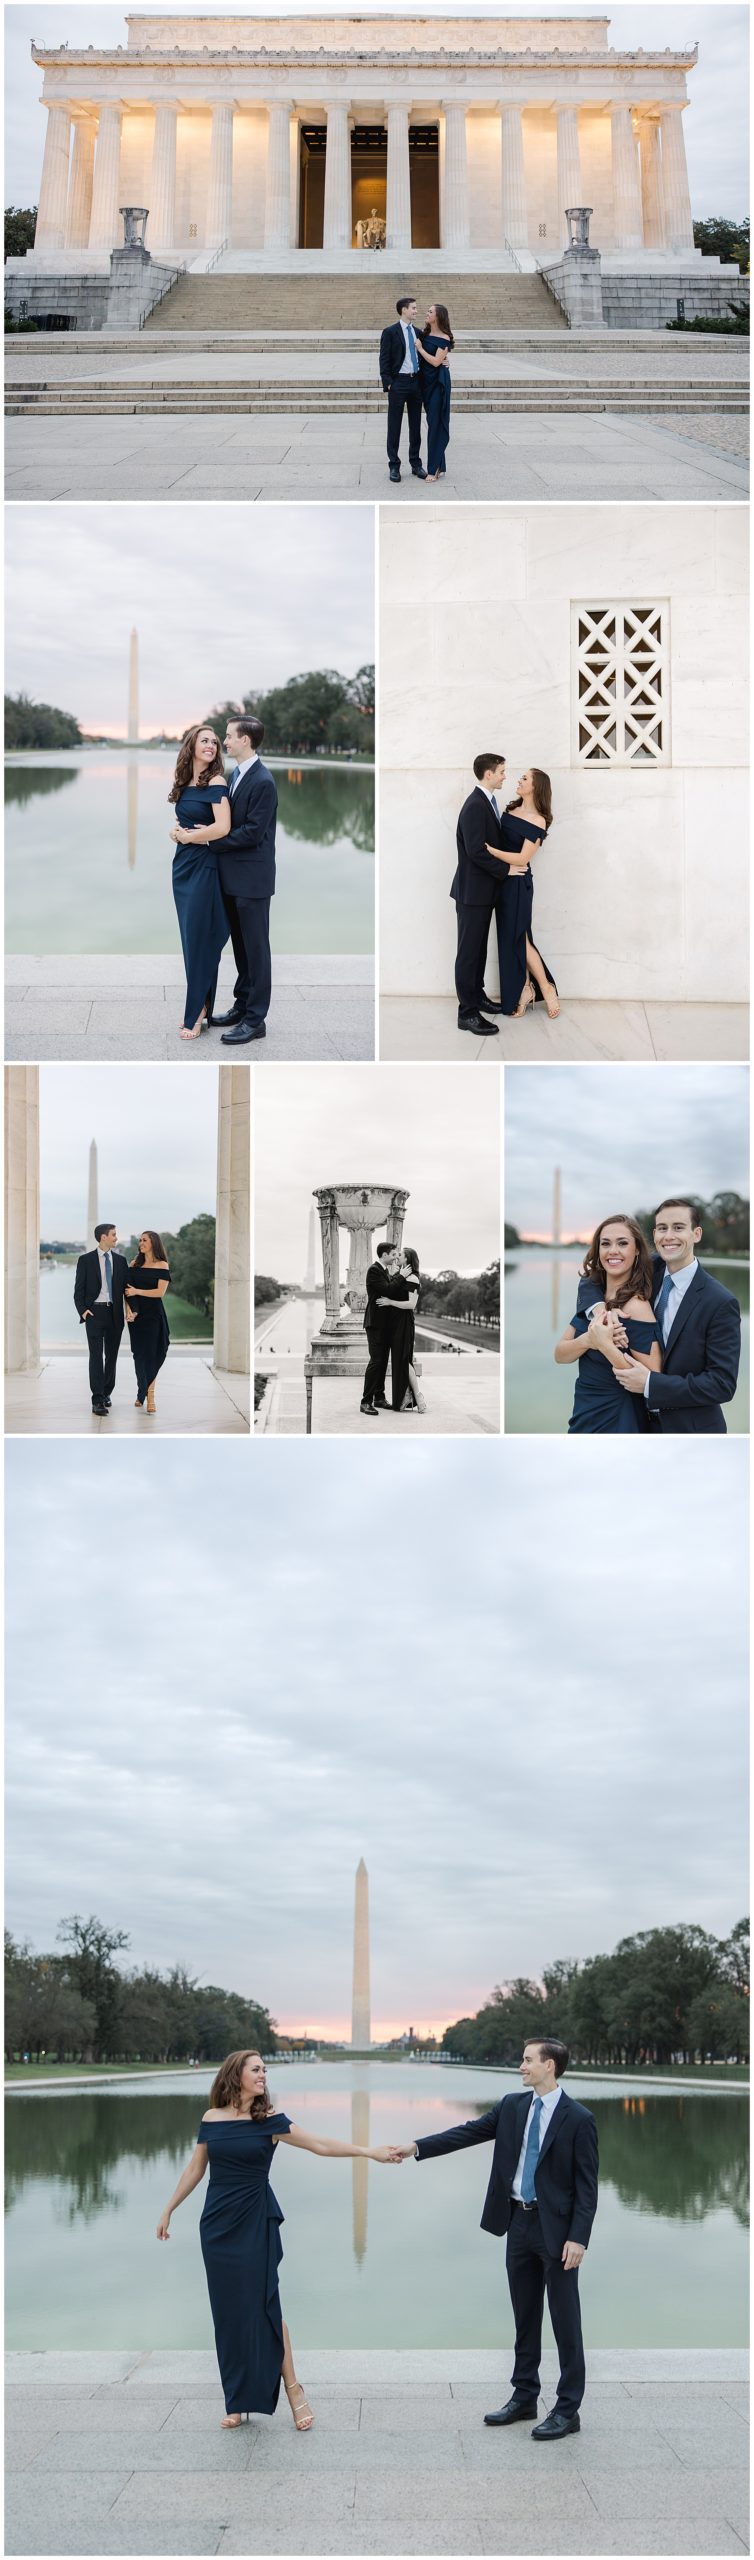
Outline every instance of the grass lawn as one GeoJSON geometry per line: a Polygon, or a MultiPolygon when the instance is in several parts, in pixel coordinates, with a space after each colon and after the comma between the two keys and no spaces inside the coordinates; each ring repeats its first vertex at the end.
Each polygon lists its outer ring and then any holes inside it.
{"type": "MultiPolygon", "coordinates": [[[[172,2063],[164,2065],[143,2062],[104,2064],[79,2064],[51,2061],[25,2065],[17,2063],[5,2064],[5,2084],[20,2082],[29,2083],[39,2079],[111,2077],[116,2076],[132,2076],[135,2071],[163,2072],[167,2075],[193,2066],[172,2063]]],[[[198,2069],[208,2069],[212,2066],[198,2065],[198,2069]]]]}
{"type": "Polygon", "coordinates": [[[211,1342],[213,1338],[213,1320],[189,1304],[171,1289],[167,1294],[166,1309],[171,1336],[176,1341],[188,1341],[211,1342]]]}

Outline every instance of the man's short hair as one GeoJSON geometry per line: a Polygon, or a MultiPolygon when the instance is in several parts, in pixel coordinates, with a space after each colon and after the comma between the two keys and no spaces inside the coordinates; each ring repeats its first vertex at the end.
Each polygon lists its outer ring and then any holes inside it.
{"type": "Polygon", "coordinates": [[[526,2038],[526,2043],[537,2044],[544,2060],[553,2060],[556,2078],[560,2079],[569,2065],[569,2049],[563,2041],[555,2038],[544,2038],[534,2034],[526,2038]]]}
{"type": "Polygon", "coordinates": [[[678,1207],[687,1210],[692,1226],[702,1225],[702,1219],[699,1204],[694,1202],[685,1196],[670,1196],[659,1204],[654,1213],[653,1222],[655,1226],[662,1211],[674,1207],[678,1207]]]}
{"type": "Polygon", "coordinates": [[[396,310],[399,318],[404,310],[414,304],[416,297],[411,293],[400,298],[396,304],[396,310]]]}
{"type": "Polygon", "coordinates": [[[484,753],[475,757],[473,764],[473,770],[476,780],[481,782],[487,772],[505,763],[505,757],[501,751],[484,753]]]}
{"type": "Polygon", "coordinates": [[[115,1231],[114,1222],[105,1222],[95,1226],[94,1231],[95,1240],[98,1244],[105,1234],[115,1231]]]}
{"type": "Polygon", "coordinates": [[[382,1259],[393,1253],[395,1246],[387,1242],[381,1242],[376,1249],[376,1259],[382,1259]]]}
{"type": "Polygon", "coordinates": [[[264,724],[256,716],[244,714],[245,715],[232,715],[230,723],[241,735],[248,737],[254,750],[258,750],[264,739],[264,724]]]}

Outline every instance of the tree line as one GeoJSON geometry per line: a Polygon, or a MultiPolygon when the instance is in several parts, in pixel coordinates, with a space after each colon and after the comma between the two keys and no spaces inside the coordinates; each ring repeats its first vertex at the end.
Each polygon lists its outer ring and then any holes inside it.
{"type": "Polygon", "coordinates": [[[23,2059],[81,2063],[215,2061],[231,2049],[258,2047],[265,2055],[277,2050],[275,2023],[262,2003],[217,1986],[199,1984],[178,1964],[165,1974],[154,1968],[122,1972],[117,1961],[130,1946],[128,1933],[108,1928],[97,1916],[74,1914],[62,1919],[56,1935],[60,1952],[38,1953],[5,1934],[5,2059],[23,2059]]]}
{"type": "MultiPolygon", "coordinates": [[[[422,1273],[421,1286],[420,1314],[452,1317],[494,1325],[500,1322],[500,1262],[496,1259],[479,1275],[460,1275],[451,1267],[433,1276],[422,1273]]],[[[274,1305],[290,1285],[266,1274],[256,1274],[254,1288],[255,1304],[258,1309],[265,1305],[274,1305]]]]}
{"type": "Polygon", "coordinates": [[[242,699],[217,705],[205,716],[223,738],[226,723],[243,712],[254,713],[265,723],[265,750],[291,756],[312,755],[325,749],[338,753],[357,750],[369,759],[374,755],[375,692],[375,666],[365,664],[349,679],[330,669],[293,676],[284,684],[265,691],[261,688],[244,693],[242,699]]]}
{"type": "Polygon", "coordinates": [[[82,746],[83,740],[80,725],[75,717],[56,707],[37,702],[21,691],[18,695],[6,694],[4,698],[5,744],[7,753],[82,746]]]}
{"type": "MultiPolygon", "coordinates": [[[[750,1202],[735,1191],[723,1191],[706,1200],[689,1195],[695,1223],[702,1227],[701,1254],[728,1255],[749,1255],[750,1202]]],[[[637,1208],[631,1212],[652,1249],[655,1208],[637,1208]]],[[[513,1251],[522,1246],[523,1239],[514,1223],[505,1221],[504,1240],[506,1250],[513,1251]]]]}
{"type": "Polygon", "coordinates": [[[595,2067],[747,2060],[749,2055],[749,1923],[743,1918],[722,1941],[692,1923],[652,1929],[622,1939],[611,1954],[599,1954],[580,1963],[561,1958],[544,1970],[540,1982],[521,1977],[495,1988],[479,2013],[450,2025],[442,2038],[444,2050],[465,2061],[509,2065],[517,2063],[525,2040],[540,2033],[565,2039],[574,2062],[595,2067]]]}
{"type": "MultiPolygon", "coordinates": [[[[213,1316],[216,1230],[216,1217],[208,1213],[200,1213],[174,1233],[163,1227],[160,1232],[171,1274],[171,1285],[175,1294],[209,1318],[213,1316]]],[[[138,1251],[138,1237],[131,1237],[129,1243],[121,1248],[130,1262],[138,1251]]]]}

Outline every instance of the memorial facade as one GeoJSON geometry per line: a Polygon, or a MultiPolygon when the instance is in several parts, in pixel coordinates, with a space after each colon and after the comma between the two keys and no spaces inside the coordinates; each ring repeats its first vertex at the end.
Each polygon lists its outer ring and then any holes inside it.
{"type": "Polygon", "coordinates": [[[187,16],[129,18],[126,48],[32,47],[47,115],[34,263],[102,271],[123,237],[121,207],[148,207],[147,244],[154,256],[186,266],[226,263],[243,271],[339,270],[367,261],[431,268],[441,250],[454,270],[531,271],[559,260],[566,242],[566,207],[588,204],[603,263],[623,268],[696,263],[682,121],[697,48],[684,42],[658,52],[614,50],[608,18],[310,17],[269,19],[187,16]]]}

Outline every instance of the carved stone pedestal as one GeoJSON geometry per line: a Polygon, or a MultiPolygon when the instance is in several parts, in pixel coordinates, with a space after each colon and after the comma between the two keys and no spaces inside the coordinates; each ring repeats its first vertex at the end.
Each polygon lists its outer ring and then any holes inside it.
{"type": "Polygon", "coordinates": [[[388,1243],[401,1245],[408,1193],[389,1186],[347,1185],[324,1186],[315,1192],[321,1228],[326,1310],[324,1320],[305,1360],[306,1408],[306,1432],[311,1435],[314,1377],[358,1376],[366,1369],[368,1350],[363,1322],[366,1305],[366,1273],[373,1255],[374,1229],[384,1227],[388,1243]],[[339,1246],[340,1228],[348,1230],[351,1241],[345,1290],[341,1300],[339,1246]]]}

